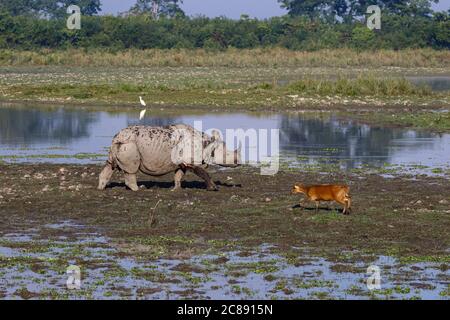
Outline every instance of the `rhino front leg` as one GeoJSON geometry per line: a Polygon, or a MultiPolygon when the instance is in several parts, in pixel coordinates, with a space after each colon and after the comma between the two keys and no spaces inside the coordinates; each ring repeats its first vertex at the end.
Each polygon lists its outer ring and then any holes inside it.
{"type": "Polygon", "coordinates": [[[195,166],[191,168],[195,174],[201,178],[204,179],[207,185],[207,190],[212,191],[216,191],[218,190],[217,187],[207,172],[204,168],[197,166],[195,166]]]}
{"type": "Polygon", "coordinates": [[[125,173],[125,183],[127,187],[128,187],[133,191],[138,191],[139,189],[137,185],[137,179],[136,174],[133,174],[125,173]]]}
{"type": "Polygon", "coordinates": [[[175,190],[181,189],[181,182],[185,174],[186,170],[181,168],[180,168],[175,171],[174,179],[175,185],[172,191],[177,191],[175,190]]]}

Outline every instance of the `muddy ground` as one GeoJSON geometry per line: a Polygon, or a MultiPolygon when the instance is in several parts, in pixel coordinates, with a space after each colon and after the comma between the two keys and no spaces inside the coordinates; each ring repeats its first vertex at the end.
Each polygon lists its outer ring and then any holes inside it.
{"type": "MultiPolygon", "coordinates": [[[[393,178],[386,178],[379,174],[336,172],[325,173],[284,170],[273,176],[262,176],[257,169],[248,167],[225,170],[210,170],[220,190],[216,192],[206,191],[204,183],[191,173],[187,175],[181,191],[172,192],[172,175],[159,178],[139,176],[141,190],[133,192],[124,187],[121,173],[115,173],[113,181],[106,191],[97,191],[96,186],[101,166],[2,164],[0,168],[0,231],[3,250],[18,250],[19,254],[9,256],[3,252],[0,256],[0,271],[3,276],[11,266],[45,274],[40,259],[26,254],[50,251],[43,241],[53,241],[53,247],[64,247],[64,241],[76,240],[82,243],[93,243],[92,247],[115,251],[108,258],[111,264],[118,259],[129,259],[149,264],[158,259],[185,261],[173,268],[193,283],[192,275],[198,271],[190,259],[195,256],[207,254],[216,258],[210,260],[209,265],[225,265],[230,258],[228,252],[243,257],[255,255],[258,248],[270,248],[270,254],[283,257],[298,267],[302,265],[307,257],[298,253],[300,249],[308,251],[308,256],[323,257],[335,263],[334,268],[352,269],[352,265],[342,263],[362,261],[381,255],[394,257],[403,263],[422,262],[434,262],[447,275],[443,283],[450,283],[448,274],[450,239],[450,184],[447,178],[437,177],[400,175],[393,178]],[[320,211],[315,213],[314,203],[304,210],[298,206],[301,196],[290,194],[292,186],[295,182],[312,183],[348,183],[351,187],[353,210],[350,216],[341,215],[338,205],[322,203],[320,211]],[[103,241],[93,241],[92,234],[101,235],[103,241]],[[83,225],[82,232],[76,228],[83,225]]],[[[0,285],[0,297],[40,298],[44,297],[65,298],[58,292],[35,292],[25,286],[10,292],[0,285]]],[[[75,254],[72,263],[95,270],[102,261],[91,252],[83,253],[91,259],[75,254]]],[[[270,266],[254,258],[254,274],[262,273],[267,281],[273,281],[270,266]]],[[[58,260],[48,260],[58,273],[63,273],[70,259],[59,256],[58,260]]],[[[178,295],[189,297],[204,297],[192,288],[179,291],[178,295]]],[[[277,282],[275,287],[289,298],[291,290],[285,282],[277,282]]],[[[162,291],[160,287],[152,289],[144,286],[142,296],[147,298],[162,291]]],[[[172,281],[162,271],[157,281],[164,283],[172,281]]],[[[134,274],[156,280],[138,267],[134,274]]],[[[231,290],[237,290],[240,298],[247,291],[233,284],[231,290]]],[[[115,297],[115,293],[102,291],[103,297],[115,297]]],[[[328,298],[325,294],[312,292],[313,297],[328,298]]],[[[129,297],[128,289],[124,289],[125,297],[129,297]]],[[[168,294],[158,298],[171,298],[168,294]]],[[[239,269],[228,272],[243,272],[239,269]]]]}

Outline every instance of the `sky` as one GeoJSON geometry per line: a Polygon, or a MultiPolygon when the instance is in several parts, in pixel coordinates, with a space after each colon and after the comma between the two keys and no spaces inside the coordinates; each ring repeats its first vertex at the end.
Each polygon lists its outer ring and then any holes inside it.
{"type": "MultiPolygon", "coordinates": [[[[237,19],[244,13],[254,17],[262,19],[274,16],[279,16],[286,13],[280,6],[277,0],[184,0],[183,2],[182,8],[189,16],[201,14],[210,17],[214,17],[223,15],[230,18],[237,19]]],[[[103,9],[102,14],[115,14],[126,11],[137,1],[134,0],[101,0],[103,9]]],[[[435,10],[446,10],[450,9],[450,0],[441,0],[439,4],[433,6],[435,10]]]]}

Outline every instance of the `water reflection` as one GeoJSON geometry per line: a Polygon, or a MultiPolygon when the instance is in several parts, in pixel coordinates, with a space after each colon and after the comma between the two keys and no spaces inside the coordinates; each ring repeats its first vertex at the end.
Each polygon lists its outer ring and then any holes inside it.
{"type": "Polygon", "coordinates": [[[411,76],[409,77],[405,77],[415,85],[423,85],[428,86],[434,91],[446,91],[450,90],[450,77],[446,76],[417,76],[415,77],[411,76]]]}
{"type": "MultiPolygon", "coordinates": [[[[310,162],[319,160],[329,162],[340,162],[344,168],[353,168],[363,164],[371,164],[382,165],[386,162],[391,162],[393,157],[397,153],[402,153],[408,156],[411,163],[417,159],[416,155],[426,150],[433,151],[442,141],[439,137],[431,133],[402,129],[374,127],[349,121],[338,120],[334,117],[323,119],[305,119],[301,116],[283,116],[281,120],[280,128],[282,133],[281,144],[285,152],[305,157],[310,162]]],[[[439,146],[435,155],[439,157],[439,146]]],[[[445,163],[445,157],[439,160],[445,163]]]]}
{"type": "Polygon", "coordinates": [[[40,109],[18,108],[0,108],[0,143],[7,145],[15,145],[26,146],[38,143],[51,141],[56,144],[60,143],[64,144],[76,139],[89,136],[88,126],[91,124],[98,121],[98,115],[94,113],[70,111],[59,109],[53,109],[51,111],[40,109]]]}
{"type": "Polygon", "coordinates": [[[448,157],[450,153],[450,135],[439,135],[427,132],[395,128],[373,127],[351,121],[340,120],[333,116],[320,116],[314,117],[302,115],[270,114],[259,115],[241,114],[213,114],[168,116],[152,114],[152,110],[148,110],[144,121],[139,121],[138,116],[139,111],[124,113],[114,113],[86,111],[80,109],[13,107],[0,105],[0,156],[3,160],[86,163],[96,161],[103,161],[103,156],[95,159],[55,158],[35,157],[39,155],[71,155],[79,153],[92,153],[105,155],[113,136],[121,129],[129,125],[140,124],[163,126],[174,123],[185,123],[193,125],[195,121],[202,120],[204,130],[215,128],[225,132],[225,129],[280,129],[280,151],[282,158],[295,159],[300,162],[313,163],[319,161],[339,163],[342,168],[354,168],[364,164],[381,165],[385,163],[398,164],[418,164],[430,166],[448,167],[448,157]]]}

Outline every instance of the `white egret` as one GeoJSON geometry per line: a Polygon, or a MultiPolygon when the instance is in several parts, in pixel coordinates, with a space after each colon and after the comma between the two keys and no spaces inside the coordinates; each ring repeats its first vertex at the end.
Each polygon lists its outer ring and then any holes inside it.
{"type": "Polygon", "coordinates": [[[143,100],[141,96],[139,97],[141,105],[145,107],[146,105],[145,101],[143,100]]]}
{"type": "MultiPolygon", "coordinates": [[[[141,121],[144,117],[146,112],[146,109],[143,109],[140,113],[140,119],[141,121]]],[[[146,103],[145,102],[142,98],[141,96],[139,97],[141,105],[145,107],[146,107],[146,103]]]]}

